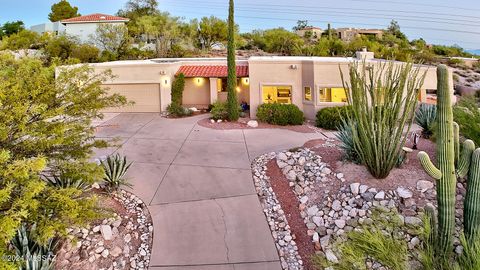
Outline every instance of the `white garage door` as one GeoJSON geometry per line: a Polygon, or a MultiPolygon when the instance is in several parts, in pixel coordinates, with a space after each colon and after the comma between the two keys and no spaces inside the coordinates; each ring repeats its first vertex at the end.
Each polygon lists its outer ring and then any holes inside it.
{"type": "Polygon", "coordinates": [[[135,103],[132,105],[128,105],[121,108],[109,108],[104,111],[107,112],[160,112],[160,84],[113,84],[104,86],[109,88],[109,93],[116,93],[122,95],[126,97],[128,101],[132,101],[135,103]]]}

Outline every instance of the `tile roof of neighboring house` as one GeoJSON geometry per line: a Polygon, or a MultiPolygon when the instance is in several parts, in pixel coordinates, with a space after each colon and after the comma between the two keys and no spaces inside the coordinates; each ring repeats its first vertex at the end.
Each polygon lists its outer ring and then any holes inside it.
{"type": "MultiPolygon", "coordinates": [[[[187,77],[228,77],[228,70],[227,66],[219,65],[187,65],[185,66],[181,66],[179,70],[177,71],[176,75],[183,73],[187,77]]],[[[236,67],[237,77],[249,77],[249,70],[248,66],[244,65],[240,65],[236,67]]]]}
{"type": "Polygon", "coordinates": [[[95,14],[91,14],[72,18],[63,20],[62,19],[61,23],[75,23],[92,22],[113,21],[127,22],[130,19],[121,17],[104,14],[96,13],[95,14]]]}

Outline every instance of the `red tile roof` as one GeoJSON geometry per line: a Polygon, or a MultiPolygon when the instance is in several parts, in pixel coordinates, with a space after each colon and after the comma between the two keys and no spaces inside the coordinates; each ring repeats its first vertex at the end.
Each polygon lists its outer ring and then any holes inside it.
{"type": "Polygon", "coordinates": [[[72,18],[63,20],[62,19],[61,23],[73,23],[90,22],[111,21],[130,21],[128,20],[130,19],[121,17],[104,14],[96,13],[95,14],[91,14],[72,18]]]}
{"type": "MultiPolygon", "coordinates": [[[[181,66],[179,70],[177,71],[176,75],[183,73],[187,77],[228,77],[228,71],[227,66],[215,65],[194,65],[192,66],[181,66]]],[[[237,77],[249,77],[249,69],[247,65],[236,66],[237,77]]]]}

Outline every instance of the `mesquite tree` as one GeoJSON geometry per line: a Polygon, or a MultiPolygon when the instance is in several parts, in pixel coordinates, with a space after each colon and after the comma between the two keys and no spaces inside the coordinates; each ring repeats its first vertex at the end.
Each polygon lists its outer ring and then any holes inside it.
{"type": "Polygon", "coordinates": [[[227,49],[228,51],[227,62],[228,66],[227,89],[228,92],[227,101],[228,119],[231,121],[236,121],[239,117],[239,108],[237,98],[236,89],[237,85],[235,47],[235,34],[234,11],[234,4],[233,0],[230,0],[229,3],[228,32],[228,45],[227,49]]]}
{"type": "Polygon", "coordinates": [[[424,83],[425,73],[421,74],[419,67],[414,68],[412,63],[402,64],[397,64],[393,62],[380,63],[372,66],[365,62],[361,63],[355,62],[349,66],[349,83],[344,78],[344,74],[340,69],[342,80],[347,93],[348,101],[352,108],[347,117],[346,122],[351,124],[352,133],[355,149],[361,161],[374,177],[382,179],[387,177],[392,169],[398,164],[399,157],[406,140],[405,127],[407,127],[407,134],[411,127],[417,101],[417,91],[424,83]]]}

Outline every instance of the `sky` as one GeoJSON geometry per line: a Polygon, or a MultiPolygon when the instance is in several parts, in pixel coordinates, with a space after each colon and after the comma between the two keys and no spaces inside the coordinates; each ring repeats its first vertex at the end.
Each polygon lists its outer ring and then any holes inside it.
{"type": "MultiPolygon", "coordinates": [[[[311,25],[326,29],[329,22],[333,28],[347,27],[368,28],[386,28],[392,19],[398,20],[402,30],[411,39],[423,37],[428,43],[451,45],[457,44],[466,49],[480,49],[480,0],[337,0],[333,1],[317,0],[313,1],[301,0],[236,0],[236,22],[240,27],[240,32],[278,27],[290,29],[295,25],[297,20],[308,20],[311,25]]],[[[47,22],[51,5],[58,1],[52,0],[0,0],[0,23],[15,20],[22,20],[28,26],[47,22]]],[[[213,15],[223,18],[227,17],[228,0],[159,0],[160,9],[187,20],[213,15]]],[[[80,14],[100,13],[113,14],[123,7],[127,0],[70,0],[71,4],[78,6],[80,14]]]]}

